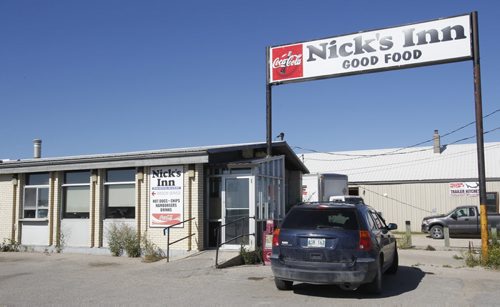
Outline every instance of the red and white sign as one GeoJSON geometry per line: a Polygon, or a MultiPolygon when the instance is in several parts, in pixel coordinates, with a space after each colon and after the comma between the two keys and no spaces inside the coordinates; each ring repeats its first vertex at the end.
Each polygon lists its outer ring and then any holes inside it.
{"type": "Polygon", "coordinates": [[[449,183],[449,185],[450,195],[455,196],[479,196],[479,182],[451,182],[453,183],[449,183]]]}
{"type": "Polygon", "coordinates": [[[270,48],[268,68],[270,78],[268,83],[279,83],[303,80],[315,79],[345,75],[434,64],[447,62],[467,60],[472,58],[471,43],[472,39],[470,15],[460,16],[397,27],[358,33],[289,45],[278,46],[270,48]]]}
{"type": "Polygon", "coordinates": [[[272,49],[272,80],[282,80],[299,78],[303,77],[303,48],[301,43],[297,45],[293,45],[282,47],[272,49]]]}
{"type": "MultiPolygon", "coordinates": [[[[178,223],[183,221],[184,211],[183,195],[184,193],[183,182],[184,174],[182,165],[175,166],[152,167],[149,176],[149,181],[150,185],[149,192],[149,227],[164,227],[178,223]]],[[[183,227],[183,225],[173,227],[183,227]]]]}

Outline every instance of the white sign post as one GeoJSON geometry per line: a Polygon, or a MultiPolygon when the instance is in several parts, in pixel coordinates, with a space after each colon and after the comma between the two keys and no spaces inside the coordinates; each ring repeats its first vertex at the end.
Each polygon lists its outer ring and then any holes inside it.
{"type": "MultiPolygon", "coordinates": [[[[184,217],[184,199],[183,195],[184,191],[183,182],[184,174],[182,165],[175,166],[152,167],[149,176],[150,187],[149,190],[149,227],[164,227],[178,223],[183,221],[184,217]]],[[[184,225],[174,226],[175,227],[182,227],[184,225]]]]}

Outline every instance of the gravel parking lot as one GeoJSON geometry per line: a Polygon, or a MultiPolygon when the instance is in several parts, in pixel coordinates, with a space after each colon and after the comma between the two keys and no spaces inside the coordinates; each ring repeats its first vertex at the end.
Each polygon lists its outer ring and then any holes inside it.
{"type": "Polygon", "coordinates": [[[342,305],[349,306],[362,304],[367,305],[455,305],[459,306],[482,305],[498,305],[500,294],[497,288],[500,283],[500,273],[480,268],[466,268],[462,259],[457,259],[461,254],[461,250],[438,250],[412,249],[400,251],[400,271],[394,276],[384,276],[384,293],[378,297],[369,296],[360,291],[346,292],[332,286],[319,286],[297,283],[292,291],[279,291],[275,288],[270,267],[261,265],[241,266],[222,269],[213,268],[215,252],[207,251],[168,263],[164,260],[153,263],[144,263],[139,259],[98,255],[25,253],[0,253],[0,306],[51,305],[109,305],[230,306],[239,305],[243,306],[308,305],[321,306],[342,305]]]}

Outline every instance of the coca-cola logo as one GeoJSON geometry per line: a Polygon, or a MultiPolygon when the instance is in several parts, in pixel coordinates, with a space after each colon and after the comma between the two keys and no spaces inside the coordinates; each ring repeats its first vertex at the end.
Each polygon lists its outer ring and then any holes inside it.
{"type": "Polygon", "coordinates": [[[276,48],[272,49],[272,79],[273,81],[289,79],[295,78],[299,78],[303,76],[303,51],[302,44],[297,44],[284,47],[276,48]]]}

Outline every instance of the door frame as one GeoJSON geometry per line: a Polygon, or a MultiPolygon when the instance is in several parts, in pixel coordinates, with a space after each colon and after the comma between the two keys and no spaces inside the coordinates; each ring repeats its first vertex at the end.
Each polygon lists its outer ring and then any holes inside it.
{"type": "MultiPolygon", "coordinates": [[[[222,188],[221,195],[221,223],[222,225],[226,224],[226,179],[248,179],[248,189],[249,187],[248,204],[249,227],[248,232],[250,234],[255,234],[256,228],[255,223],[255,219],[249,217],[255,217],[255,176],[251,175],[222,175],[221,188],[222,188]]],[[[255,246],[255,235],[248,235],[248,245],[243,246],[248,249],[253,250],[255,246]]],[[[241,246],[240,244],[232,244],[228,243],[221,246],[221,249],[235,250],[239,250],[241,246]]],[[[223,227],[221,231],[221,242],[224,242],[226,239],[226,227],[223,227]]]]}

